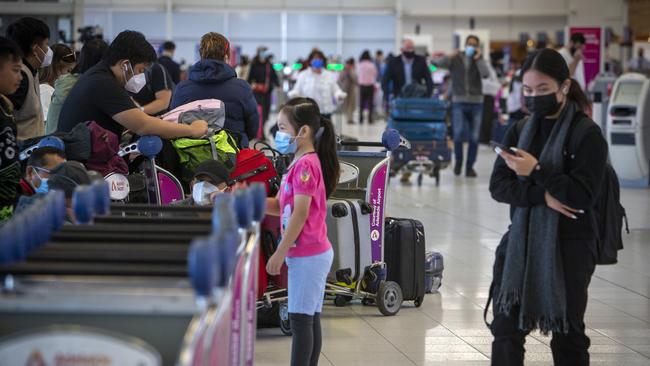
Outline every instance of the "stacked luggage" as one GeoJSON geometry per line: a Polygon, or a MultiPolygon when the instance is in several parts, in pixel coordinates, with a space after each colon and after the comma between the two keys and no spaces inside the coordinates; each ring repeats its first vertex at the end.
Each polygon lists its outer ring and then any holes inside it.
{"type": "Polygon", "coordinates": [[[448,166],[451,160],[452,145],[447,132],[447,119],[448,103],[439,99],[423,98],[396,98],[391,105],[391,116],[388,122],[388,127],[398,130],[411,144],[411,149],[400,148],[394,152],[391,172],[392,176],[399,172],[408,173],[418,173],[418,185],[421,185],[423,174],[428,175],[436,179],[436,184],[439,184],[439,172],[448,166]]]}

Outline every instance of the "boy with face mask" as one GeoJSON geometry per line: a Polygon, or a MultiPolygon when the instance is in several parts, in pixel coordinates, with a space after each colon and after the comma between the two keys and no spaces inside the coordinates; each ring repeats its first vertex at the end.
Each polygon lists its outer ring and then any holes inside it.
{"type": "Polygon", "coordinates": [[[17,45],[13,41],[0,36],[0,224],[12,215],[13,209],[17,198],[20,175],[20,166],[18,160],[19,153],[16,138],[17,133],[12,102],[5,96],[15,92],[22,80],[21,70],[22,66],[21,59],[22,53],[17,45]]]}
{"type": "Polygon", "coordinates": [[[60,165],[66,162],[66,157],[64,152],[53,147],[41,147],[43,148],[36,149],[29,158],[25,175],[25,179],[31,186],[36,194],[43,194],[48,192],[49,188],[48,180],[53,170],[60,165]]]}
{"type": "Polygon", "coordinates": [[[21,49],[23,56],[23,64],[21,70],[22,79],[17,90],[7,97],[13,102],[15,120],[17,127],[19,141],[43,135],[45,130],[44,117],[40,100],[39,74],[38,70],[51,65],[53,53],[49,46],[50,30],[45,23],[35,18],[24,17],[9,25],[7,29],[7,37],[15,42],[21,49]]]}
{"type": "Polygon", "coordinates": [[[225,166],[219,162],[214,160],[207,160],[200,164],[195,171],[193,179],[191,183],[192,191],[192,196],[184,200],[172,203],[178,205],[198,205],[203,206],[212,204],[216,195],[226,192],[229,188],[227,183],[229,178],[229,173],[225,166]]]}

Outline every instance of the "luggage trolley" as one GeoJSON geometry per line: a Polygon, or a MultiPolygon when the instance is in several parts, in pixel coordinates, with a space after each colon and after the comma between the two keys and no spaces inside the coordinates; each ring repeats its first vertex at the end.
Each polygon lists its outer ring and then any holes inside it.
{"type": "Polygon", "coordinates": [[[391,170],[391,177],[401,173],[416,173],[418,186],[422,185],[424,174],[436,179],[436,187],[440,182],[440,171],[448,167],[451,161],[452,141],[448,138],[446,121],[448,107],[447,102],[436,99],[414,98],[400,98],[393,100],[391,106],[391,117],[388,122],[388,126],[397,130],[410,141],[411,149],[398,149],[392,154],[393,160],[391,170]]]}
{"type": "MultiPolygon", "coordinates": [[[[364,305],[376,304],[383,315],[390,316],[397,314],[401,306],[402,298],[400,286],[392,281],[386,281],[386,272],[383,243],[384,239],[385,199],[392,152],[399,147],[408,147],[408,142],[395,130],[389,129],[384,132],[381,142],[372,142],[340,141],[341,145],[361,147],[384,147],[386,152],[370,152],[340,151],[338,154],[341,166],[341,174],[338,187],[331,200],[341,200],[348,205],[350,210],[359,210],[362,215],[367,215],[367,219],[362,217],[358,220],[370,220],[369,233],[363,233],[358,227],[356,233],[359,237],[353,245],[356,247],[354,258],[356,272],[351,276],[352,269],[336,268],[342,265],[335,260],[333,264],[334,277],[326,284],[326,294],[334,296],[335,305],[340,306],[353,299],[360,299],[364,305]],[[362,253],[361,241],[369,241],[370,253],[362,253]]],[[[338,208],[332,207],[331,215],[336,216],[345,214],[342,206],[338,208]]]]}

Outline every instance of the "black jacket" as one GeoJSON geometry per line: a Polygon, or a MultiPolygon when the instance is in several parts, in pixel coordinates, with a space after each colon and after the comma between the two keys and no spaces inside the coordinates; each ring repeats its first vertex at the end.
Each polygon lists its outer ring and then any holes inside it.
{"type": "Polygon", "coordinates": [[[161,56],[158,60],[159,64],[163,65],[169,74],[174,84],[178,84],[180,81],[180,65],[167,56],[161,56]]]}
{"type": "MultiPolygon", "coordinates": [[[[394,96],[399,96],[405,84],[404,62],[401,55],[391,58],[385,71],[382,85],[386,99],[390,93],[394,96]],[[389,85],[392,81],[392,87],[389,85]]],[[[413,61],[412,70],[412,81],[415,83],[425,84],[427,89],[427,97],[430,97],[433,91],[433,81],[431,76],[431,72],[424,57],[416,55],[413,61]]]]}
{"type": "Polygon", "coordinates": [[[275,86],[279,86],[279,80],[273,66],[270,62],[264,63],[254,60],[251,64],[247,81],[252,85],[254,83],[263,84],[267,81],[267,77],[269,77],[269,88],[267,92],[269,95],[275,86]],[[270,76],[267,76],[267,70],[270,72],[270,76]]]}
{"type": "MultiPolygon", "coordinates": [[[[574,117],[565,146],[565,173],[553,173],[544,169],[536,170],[524,181],[518,179],[517,175],[508,167],[503,159],[499,157],[496,160],[490,182],[490,192],[496,201],[511,204],[511,216],[515,207],[528,207],[545,204],[545,192],[549,192],[555,198],[572,208],[585,210],[585,214],[577,214],[577,221],[560,214],[559,239],[596,239],[597,232],[594,213],[590,211],[595,205],[603,179],[607,160],[607,144],[602,135],[600,128],[594,122],[592,128],[580,137],[581,141],[573,141],[572,131],[580,119],[574,117]],[[572,146],[577,147],[572,151],[572,146]]],[[[540,125],[540,130],[536,134],[529,152],[538,158],[549,135],[555,121],[547,121],[540,125]]],[[[513,124],[506,133],[503,144],[507,146],[517,146],[518,138],[517,124],[513,124]]]]}
{"type": "Polygon", "coordinates": [[[246,81],[238,79],[233,68],[221,61],[205,59],[198,62],[189,68],[189,79],[178,84],[171,101],[170,109],[198,100],[215,98],[224,102],[226,111],[225,129],[238,134],[240,138],[240,147],[248,147],[249,140],[256,136],[259,126],[259,116],[256,102],[250,86],[246,81]]]}

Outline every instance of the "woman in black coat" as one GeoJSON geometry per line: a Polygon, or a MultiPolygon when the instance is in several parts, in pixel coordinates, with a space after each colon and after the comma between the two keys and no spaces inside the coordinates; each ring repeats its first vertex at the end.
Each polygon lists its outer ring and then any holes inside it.
{"type": "Polygon", "coordinates": [[[251,84],[258,106],[260,106],[262,111],[262,131],[264,131],[263,127],[268,119],[271,103],[271,99],[273,88],[279,85],[278,77],[271,63],[272,56],[266,47],[259,47],[256,55],[251,64],[247,81],[251,84]]]}
{"type": "Polygon", "coordinates": [[[490,189],[493,199],[511,206],[511,227],[497,249],[493,279],[494,318],[491,328],[494,338],[492,346],[492,364],[502,366],[523,365],[525,337],[533,330],[538,329],[544,334],[552,333],[551,347],[555,365],[585,366],[589,364],[589,339],[585,333],[584,316],[588,299],[587,290],[595,267],[597,231],[594,208],[603,180],[607,158],[607,145],[598,126],[584,113],[590,104],[576,81],[570,78],[569,68],[560,54],[551,49],[545,49],[530,55],[522,68],[523,90],[527,108],[533,115],[511,126],[504,140],[505,150],[499,149],[490,183],[490,189]]]}

